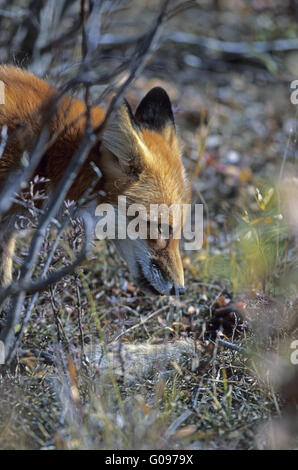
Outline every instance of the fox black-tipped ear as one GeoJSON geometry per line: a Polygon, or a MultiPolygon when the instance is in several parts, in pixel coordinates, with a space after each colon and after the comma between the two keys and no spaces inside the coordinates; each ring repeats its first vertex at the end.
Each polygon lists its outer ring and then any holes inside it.
{"type": "Polygon", "coordinates": [[[175,125],[173,112],[170,99],[167,93],[163,88],[159,87],[154,87],[147,93],[138,106],[135,115],[135,119],[138,124],[142,127],[159,132],[163,131],[166,126],[171,125],[175,130],[175,125]]]}

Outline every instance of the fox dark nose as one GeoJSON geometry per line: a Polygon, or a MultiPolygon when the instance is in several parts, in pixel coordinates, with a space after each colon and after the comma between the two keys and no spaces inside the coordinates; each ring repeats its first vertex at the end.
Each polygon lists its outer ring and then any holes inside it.
{"type": "Polygon", "coordinates": [[[173,295],[184,295],[185,291],[185,288],[182,286],[173,286],[171,289],[170,294],[173,295]]]}

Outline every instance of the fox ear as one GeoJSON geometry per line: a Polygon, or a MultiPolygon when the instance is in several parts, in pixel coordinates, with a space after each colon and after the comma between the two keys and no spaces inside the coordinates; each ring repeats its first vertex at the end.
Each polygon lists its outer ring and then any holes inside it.
{"type": "Polygon", "coordinates": [[[117,158],[121,170],[133,177],[142,171],[140,155],[141,149],[144,145],[141,140],[138,133],[138,126],[136,125],[132,111],[127,101],[125,101],[111,117],[108,122],[103,134],[103,146],[113,154],[117,158]]]}
{"type": "Polygon", "coordinates": [[[142,127],[162,133],[170,124],[175,131],[175,125],[173,113],[170,99],[166,91],[160,87],[154,87],[147,93],[138,106],[135,115],[136,122],[142,127]]]}

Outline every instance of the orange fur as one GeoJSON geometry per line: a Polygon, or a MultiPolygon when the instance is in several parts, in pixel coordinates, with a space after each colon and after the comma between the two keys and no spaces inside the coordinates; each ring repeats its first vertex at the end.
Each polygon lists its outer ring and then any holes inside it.
{"type": "MultiPolygon", "coordinates": [[[[95,190],[102,189],[107,196],[99,198],[100,202],[116,202],[117,196],[125,195],[130,203],[141,203],[147,207],[150,203],[171,205],[186,203],[188,198],[188,188],[181,159],[179,146],[174,127],[170,124],[166,124],[158,130],[135,124],[127,107],[123,105],[114,118],[108,125],[101,143],[96,144],[88,156],[68,194],[68,198],[77,201],[90,186],[95,174],[90,164],[93,160],[104,176],[95,190]]],[[[18,168],[20,164],[22,153],[26,150],[30,153],[36,137],[39,135],[49,106],[57,96],[57,91],[44,81],[30,73],[14,66],[0,66],[0,79],[5,85],[5,104],[0,106],[0,128],[5,124],[8,128],[8,139],[4,153],[0,159],[0,190],[7,178],[8,173],[18,168]]],[[[84,115],[86,108],[82,101],[66,96],[61,99],[54,113],[47,122],[52,137],[57,136],[45,153],[35,173],[50,180],[49,186],[55,188],[70,162],[81,141],[86,123],[84,115]]],[[[152,257],[157,260],[174,284],[183,285],[183,273],[178,240],[170,240],[166,250],[158,250],[158,244],[152,248],[152,257]]],[[[97,107],[91,107],[91,123],[95,128],[101,123],[105,115],[104,109],[97,107]]]]}
{"type": "MultiPolygon", "coordinates": [[[[8,135],[12,137],[8,141],[5,152],[0,161],[0,183],[5,180],[8,172],[19,167],[21,155],[24,150],[31,150],[34,139],[40,133],[43,122],[43,113],[46,108],[57,96],[57,92],[44,81],[24,70],[11,66],[0,66],[0,80],[4,83],[5,95],[5,104],[0,107],[0,126],[8,125],[8,135]]],[[[51,185],[55,187],[66,169],[80,142],[84,131],[85,120],[83,116],[86,109],[84,103],[79,100],[65,97],[60,102],[56,111],[48,123],[51,135],[59,135],[51,147],[45,154],[35,173],[50,179],[51,185]]],[[[77,200],[89,186],[95,174],[89,163],[92,157],[97,164],[98,155],[90,155],[88,161],[84,166],[68,195],[70,199],[77,200]]],[[[94,106],[91,113],[92,123],[96,127],[102,120],[105,113],[103,109],[94,106]]]]}

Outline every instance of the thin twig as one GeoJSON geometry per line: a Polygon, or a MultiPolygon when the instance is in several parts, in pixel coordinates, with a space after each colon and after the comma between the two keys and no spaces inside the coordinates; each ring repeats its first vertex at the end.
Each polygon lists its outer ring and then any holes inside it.
{"type": "Polygon", "coordinates": [[[153,312],[146,317],[141,320],[142,321],[135,325],[134,325],[123,332],[113,339],[111,343],[113,343],[112,344],[116,342],[123,336],[138,328],[142,326],[146,323],[152,318],[162,312],[170,308],[169,307],[168,305],[165,306],[153,312]]]}
{"type": "MultiPolygon", "coordinates": [[[[200,48],[214,51],[219,53],[250,57],[254,56],[254,52],[260,53],[281,52],[286,52],[293,51],[298,49],[298,39],[281,39],[269,41],[240,42],[224,41],[213,38],[209,38],[198,36],[194,34],[177,31],[175,32],[164,34],[160,39],[160,43],[173,42],[176,44],[191,46],[196,46],[200,48]]],[[[133,36],[117,34],[107,34],[103,35],[101,44],[106,47],[117,47],[122,48],[133,44],[140,39],[141,36],[133,36]]]]}

